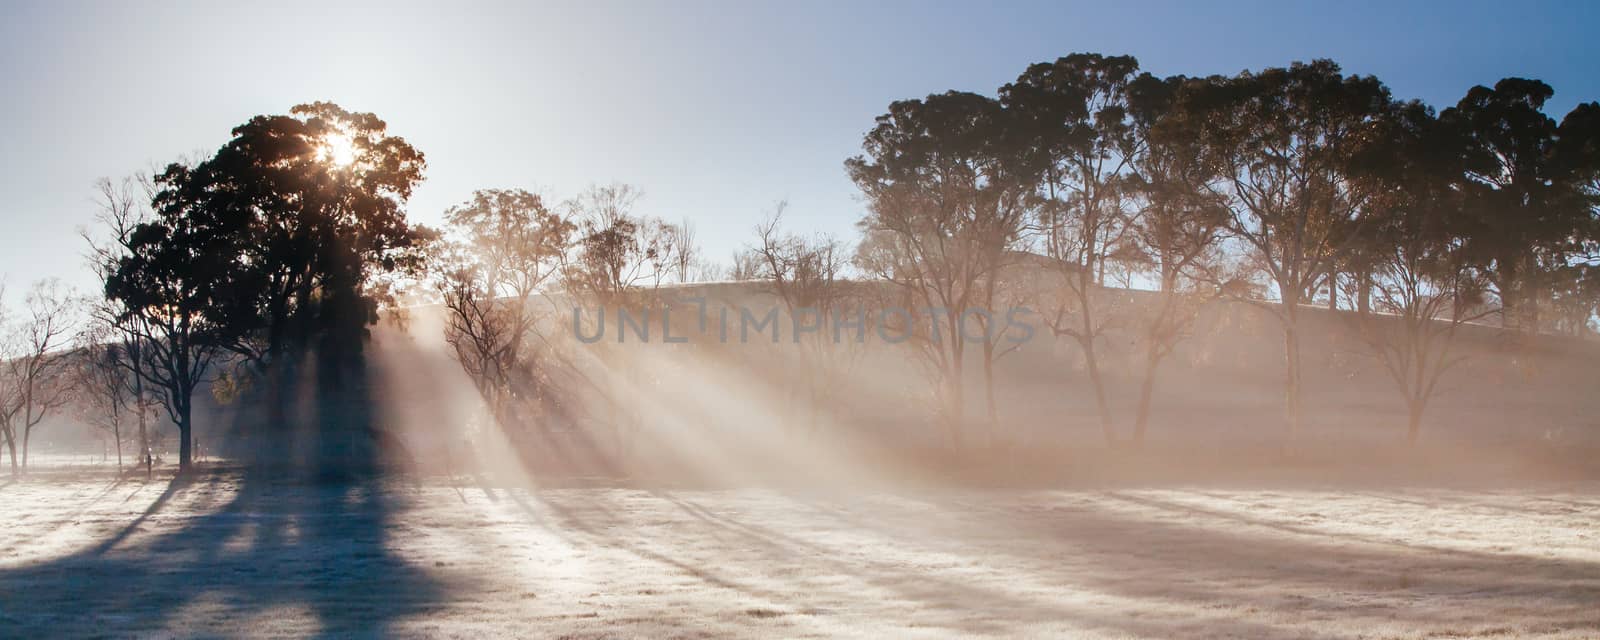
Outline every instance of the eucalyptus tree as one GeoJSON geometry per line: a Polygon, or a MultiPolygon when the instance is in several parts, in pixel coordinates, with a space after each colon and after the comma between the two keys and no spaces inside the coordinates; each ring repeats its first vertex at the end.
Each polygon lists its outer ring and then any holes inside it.
{"type": "Polygon", "coordinates": [[[611,414],[611,425],[618,457],[627,458],[633,438],[628,435],[637,430],[638,418],[624,402],[645,382],[638,365],[624,362],[619,348],[626,330],[624,317],[640,322],[644,331],[648,331],[650,312],[664,310],[657,295],[662,285],[672,280],[681,253],[689,250],[674,226],[658,218],[639,214],[636,209],[643,192],[629,184],[594,186],[567,203],[570,218],[576,226],[573,258],[566,265],[561,276],[563,290],[577,302],[592,304],[596,311],[592,342],[584,336],[591,331],[581,324],[580,304],[574,304],[574,329],[580,339],[587,342],[604,368],[601,387],[611,414]],[[616,342],[604,339],[607,309],[615,314],[616,342]]]}
{"type": "MultiPolygon", "coordinates": [[[[230,302],[224,293],[227,283],[217,276],[232,270],[236,254],[226,242],[219,241],[194,213],[193,204],[158,194],[153,203],[154,215],[131,230],[124,241],[109,249],[103,293],[115,312],[113,319],[138,347],[138,362],[131,367],[137,376],[153,390],[179,432],[179,471],[189,471],[193,460],[193,403],[195,390],[208,379],[225,346],[238,340],[220,309],[230,302]]],[[[182,165],[173,165],[157,180],[159,184],[187,171],[182,165]]]]}
{"type": "Polygon", "coordinates": [[[1554,90],[1542,81],[1508,77],[1490,87],[1474,86],[1455,106],[1440,113],[1440,119],[1465,141],[1462,147],[1463,174],[1458,188],[1467,196],[1465,205],[1470,214],[1466,250],[1500,301],[1502,326],[1526,332],[1539,331],[1541,298],[1547,297],[1558,275],[1569,270],[1594,246],[1595,232],[1594,111],[1599,108],[1592,103],[1578,106],[1560,125],[1543,110],[1554,90]]]}
{"type": "Polygon", "coordinates": [[[1142,151],[1130,163],[1123,187],[1133,196],[1136,207],[1127,218],[1127,245],[1140,269],[1151,276],[1156,288],[1156,303],[1137,321],[1144,347],[1143,372],[1131,442],[1137,447],[1145,438],[1158,369],[1190,331],[1203,305],[1216,297],[1222,253],[1222,239],[1228,219],[1227,200],[1212,189],[1221,176],[1204,149],[1195,116],[1185,108],[1186,93],[1205,81],[1176,76],[1163,79],[1144,73],[1129,85],[1128,102],[1134,135],[1142,140],[1142,151]]]}
{"type": "MultiPolygon", "coordinates": [[[[1021,230],[1035,181],[1030,174],[1029,158],[1015,142],[1014,112],[993,99],[970,93],[952,92],[892,103],[863,141],[864,154],[846,161],[848,173],[865,196],[869,212],[858,224],[864,235],[854,261],[864,273],[889,283],[897,308],[911,316],[901,324],[930,375],[944,430],[952,446],[962,446],[966,407],[963,377],[970,332],[962,329],[969,310],[992,313],[981,306],[991,301],[995,282],[1021,230]]],[[[996,339],[986,329],[983,344],[996,339]]]]}
{"type": "Polygon", "coordinates": [[[1302,421],[1302,305],[1353,243],[1365,209],[1365,193],[1349,176],[1350,163],[1392,101],[1388,89],[1373,76],[1344,76],[1338,65],[1326,59],[1217,79],[1196,86],[1187,106],[1203,125],[1208,161],[1216,164],[1221,175],[1218,191],[1228,201],[1228,235],[1244,245],[1252,267],[1262,274],[1278,300],[1272,302],[1248,296],[1243,299],[1268,311],[1283,330],[1286,374],[1285,385],[1288,442],[1295,440],[1302,421]]]}
{"type": "Polygon", "coordinates": [[[1128,91],[1138,72],[1138,61],[1132,57],[1081,53],[1030,66],[1018,79],[1000,90],[1001,102],[1014,113],[1031,163],[1037,168],[1038,184],[1037,230],[1043,235],[1045,254],[1061,275],[1061,290],[1050,325],[1057,336],[1069,336],[1081,347],[1093,389],[1102,431],[1108,445],[1118,442],[1097,349],[1107,327],[1107,317],[1097,308],[1108,262],[1127,230],[1119,188],[1129,168],[1143,152],[1143,141],[1129,115],[1128,91]]]}
{"type": "Polygon", "coordinates": [[[163,218],[186,217],[180,226],[210,252],[226,253],[227,260],[202,276],[217,295],[206,320],[224,328],[222,345],[259,375],[265,374],[273,422],[281,427],[297,360],[314,350],[322,366],[316,381],[326,388],[335,388],[356,371],[367,326],[376,321],[379,302],[371,285],[375,273],[415,266],[413,248],[420,236],[406,222],[404,207],[425,167],[423,155],[402,138],[389,134],[386,123],[373,114],[348,111],[330,102],[296,105],[288,115],[259,115],[234,129],[232,139],[211,156],[191,165],[173,165],[158,178],[157,207],[163,218]]]}
{"type": "Polygon", "coordinates": [[[779,203],[776,211],[756,228],[757,244],[747,250],[757,261],[754,274],[782,304],[792,323],[793,339],[805,388],[810,431],[815,431],[821,414],[829,406],[834,393],[847,379],[848,369],[859,355],[864,336],[858,332],[856,340],[848,339],[842,320],[853,297],[843,274],[848,262],[845,247],[837,240],[824,234],[810,237],[781,231],[781,219],[787,204],[779,203]]]}
{"type": "Polygon", "coordinates": [[[1354,177],[1368,187],[1371,235],[1384,240],[1371,246],[1367,257],[1377,314],[1356,314],[1362,340],[1367,342],[1405,404],[1407,412],[1406,442],[1416,444],[1428,404],[1437,394],[1441,378],[1465,359],[1454,348],[1458,327],[1488,314],[1483,305],[1484,283],[1468,262],[1463,233],[1469,229],[1457,183],[1462,174],[1461,139],[1439,123],[1427,106],[1414,102],[1395,105],[1374,133],[1372,143],[1358,157],[1354,177]]]}

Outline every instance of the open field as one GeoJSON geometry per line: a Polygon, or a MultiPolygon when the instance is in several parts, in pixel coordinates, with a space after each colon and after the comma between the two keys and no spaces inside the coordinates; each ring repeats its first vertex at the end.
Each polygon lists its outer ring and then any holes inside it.
{"type": "Polygon", "coordinates": [[[462,478],[330,486],[267,481],[237,470],[211,469],[186,482],[63,470],[0,483],[0,636],[366,635],[448,637],[947,637],[960,636],[1398,638],[1479,637],[1593,638],[1600,632],[1600,487],[1585,483],[1512,490],[1305,488],[1266,490],[1208,486],[1058,490],[912,490],[851,493],[764,490],[656,491],[621,488],[508,488],[462,478]]]}

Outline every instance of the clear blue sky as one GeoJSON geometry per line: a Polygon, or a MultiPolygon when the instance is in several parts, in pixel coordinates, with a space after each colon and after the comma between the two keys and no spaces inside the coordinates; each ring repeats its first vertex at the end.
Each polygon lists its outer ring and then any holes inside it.
{"type": "Polygon", "coordinates": [[[53,275],[92,290],[75,228],[90,222],[94,179],[119,176],[223,144],[231,127],[259,113],[282,113],[296,103],[325,99],[378,114],[429,156],[428,178],[409,208],[414,220],[429,222],[478,187],[527,187],[563,198],[594,182],[627,181],[646,191],[641,212],[696,222],[707,253],[722,260],[749,238],[752,226],[781,198],[790,201],[789,226],[850,236],[861,207],[841,165],[890,101],[952,89],[991,93],[1031,63],[1078,51],[1133,54],[1154,74],[1229,73],[1321,57],[1334,58],[1349,72],[1378,75],[1399,96],[1450,105],[1471,86],[1514,75],[1542,78],[1554,86],[1557,117],[1578,102],[1600,99],[1600,3],[1289,2],[1207,3],[966,3],[656,2],[392,7],[375,2],[357,6],[147,3],[21,3],[0,1],[0,223],[0,272],[11,287],[10,302],[32,280],[53,275]]]}

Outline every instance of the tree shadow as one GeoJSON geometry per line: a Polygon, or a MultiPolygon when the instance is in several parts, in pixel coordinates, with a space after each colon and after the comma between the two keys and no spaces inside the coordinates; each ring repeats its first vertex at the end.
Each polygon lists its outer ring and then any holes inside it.
{"type": "Polygon", "coordinates": [[[263,464],[208,465],[174,478],[145,511],[91,547],[43,561],[0,571],[0,637],[115,635],[231,635],[243,632],[300,636],[390,635],[399,621],[430,610],[449,592],[444,582],[394,552],[397,515],[406,509],[404,490],[374,468],[375,448],[362,441],[372,429],[365,385],[358,385],[335,406],[323,407],[317,466],[299,473],[263,464]]]}
{"type": "Polygon", "coordinates": [[[398,620],[423,611],[445,593],[443,584],[389,550],[395,502],[376,482],[308,485],[276,482],[244,467],[199,470],[193,478],[177,478],[145,512],[103,542],[72,554],[0,572],[0,626],[11,627],[0,636],[21,637],[171,633],[208,635],[236,633],[250,624],[292,635],[335,636],[356,633],[384,634],[398,620]],[[192,493],[199,490],[233,490],[233,497],[217,509],[195,515],[182,512],[192,493]]]}

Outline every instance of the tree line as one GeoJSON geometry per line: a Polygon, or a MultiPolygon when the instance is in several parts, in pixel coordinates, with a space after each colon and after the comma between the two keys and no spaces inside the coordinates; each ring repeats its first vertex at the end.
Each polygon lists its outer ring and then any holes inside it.
{"type": "MultiPolygon", "coordinates": [[[[99,225],[84,233],[102,295],[80,298],[47,281],[32,288],[18,317],[7,317],[0,428],[15,471],[25,466],[33,428],[69,404],[118,443],[135,440],[145,461],[157,408],[178,431],[180,468],[191,466],[196,390],[261,401],[267,438],[289,433],[299,399],[361,390],[363,346],[382,308],[404,301],[437,302],[445,312],[447,343],[498,424],[527,426],[564,410],[554,386],[585,385],[606,398],[617,450],[643,418],[627,399],[627,387],[648,382],[587,375],[578,360],[619,364],[629,356],[615,344],[594,344],[580,354],[549,327],[556,297],[618,309],[663,306],[662,286],[704,280],[755,281],[792,315],[866,301],[919,311],[900,320],[911,341],[904,351],[928,372],[934,422],[956,448],[976,422],[996,439],[995,365],[1015,348],[985,325],[982,341],[967,338],[965,310],[1028,307],[1050,333],[1080,350],[1104,438],[1113,447],[1144,442],[1159,372],[1208,305],[1227,299],[1258,306],[1275,319],[1283,339],[1285,434],[1293,442],[1303,414],[1301,343],[1309,304],[1343,311],[1404,398],[1412,443],[1441,377],[1461,360],[1451,346],[1462,323],[1490,321],[1513,333],[1594,333],[1600,295],[1600,103],[1583,103],[1558,120],[1545,112],[1551,86],[1519,77],[1471,88],[1459,102],[1442,110],[1396,97],[1376,77],[1349,75],[1326,59],[1228,76],[1162,77],[1141,71],[1134,57],[1075,54],[1030,66],[991,95],[953,91],[891,103],[844,166],[867,204],[855,243],[783,230],[783,205],[754,227],[752,241],[723,266],[701,254],[692,225],[640,214],[641,191],[625,184],[593,187],[563,202],[520,189],[484,189],[447,211],[440,229],[408,223],[404,207],[426,169],[425,157],[376,116],[318,102],[245,122],[212,156],[172,164],[144,179],[101,182],[99,225]],[[1139,335],[1142,384],[1129,428],[1108,403],[1100,349],[1114,326],[1139,335]],[[1106,292],[1115,287],[1150,289],[1156,302],[1135,311],[1117,308],[1106,292]],[[982,378],[982,420],[970,419],[968,371],[982,378]]],[[[864,347],[815,339],[796,343],[798,391],[814,426],[864,347]]]]}

